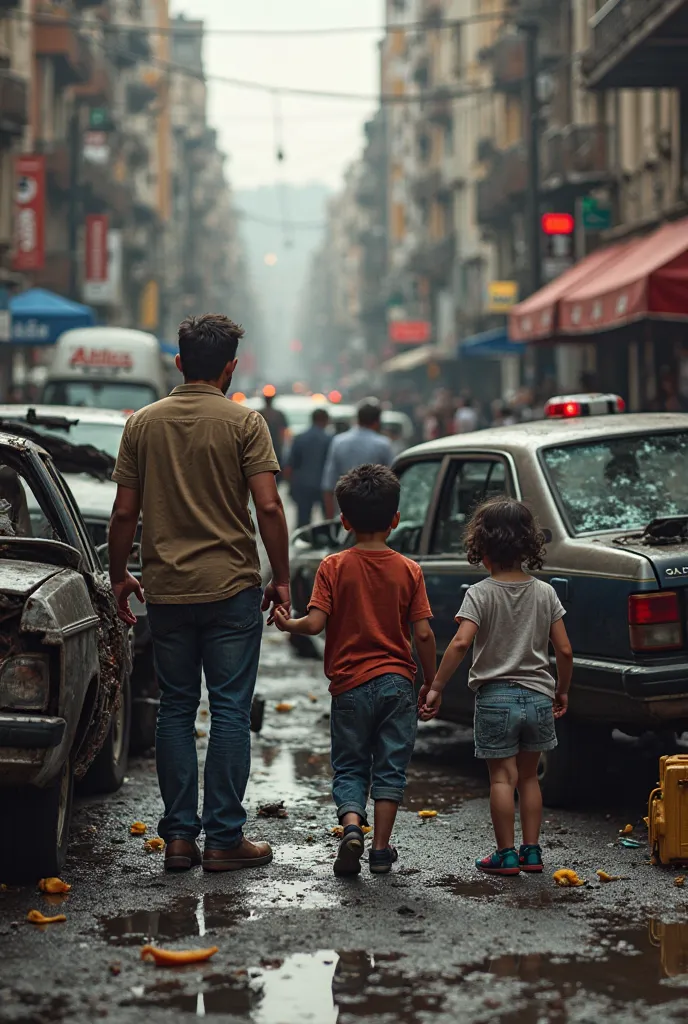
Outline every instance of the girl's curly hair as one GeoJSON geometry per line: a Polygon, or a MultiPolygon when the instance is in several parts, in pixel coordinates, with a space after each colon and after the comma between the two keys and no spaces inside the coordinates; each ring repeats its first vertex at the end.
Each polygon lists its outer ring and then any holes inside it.
{"type": "Polygon", "coordinates": [[[530,509],[522,502],[514,499],[501,497],[488,500],[475,510],[467,527],[465,540],[468,560],[470,564],[478,564],[486,557],[496,567],[509,567],[520,564],[531,570],[542,570],[545,557],[545,537],[530,509]]]}

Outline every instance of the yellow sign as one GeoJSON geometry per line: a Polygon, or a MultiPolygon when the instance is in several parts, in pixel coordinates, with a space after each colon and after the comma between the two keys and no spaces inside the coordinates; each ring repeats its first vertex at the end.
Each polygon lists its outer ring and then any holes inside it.
{"type": "Polygon", "coordinates": [[[518,302],[519,294],[519,287],[517,281],[495,281],[489,282],[487,292],[487,312],[492,313],[503,313],[507,311],[518,302]]]}
{"type": "Polygon", "coordinates": [[[159,289],[157,281],[153,280],[149,280],[145,285],[142,291],[140,299],[140,329],[156,332],[159,322],[159,289]]]}

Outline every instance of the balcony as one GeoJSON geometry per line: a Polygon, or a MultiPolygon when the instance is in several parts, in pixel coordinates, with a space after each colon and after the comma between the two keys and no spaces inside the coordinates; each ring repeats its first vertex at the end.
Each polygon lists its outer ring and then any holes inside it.
{"type": "Polygon", "coordinates": [[[517,35],[504,35],[495,44],[491,51],[491,58],[494,86],[497,91],[506,92],[521,91],[525,77],[526,61],[525,37],[517,35]]]}
{"type": "Polygon", "coordinates": [[[420,242],[412,252],[409,258],[409,269],[416,274],[429,277],[438,284],[446,284],[451,277],[456,246],[456,241],[454,233],[449,233],[440,239],[431,239],[427,237],[420,242]]]}
{"type": "Polygon", "coordinates": [[[422,22],[426,25],[432,26],[440,24],[443,19],[443,0],[421,0],[421,9],[420,13],[422,22]]]}
{"type": "Polygon", "coordinates": [[[645,88],[679,88],[685,86],[685,70],[688,57],[688,0],[609,0],[592,19],[592,44],[583,64],[587,87],[595,89],[645,88]]]}
{"type": "Polygon", "coordinates": [[[28,83],[24,78],[6,69],[0,68],[0,135],[20,136],[23,132],[24,128],[28,121],[28,83]]]}
{"type": "Polygon", "coordinates": [[[526,149],[524,143],[518,143],[507,150],[498,152],[494,158],[492,166],[487,176],[477,184],[477,218],[479,223],[493,226],[504,223],[505,219],[512,213],[523,206],[527,187],[527,178],[528,170],[526,149]]]}
{"type": "Polygon", "coordinates": [[[545,133],[542,149],[542,190],[552,192],[569,189],[586,191],[591,188],[605,183],[611,179],[609,164],[609,129],[607,125],[595,124],[591,125],[572,125],[545,133]]]}
{"type": "Polygon", "coordinates": [[[424,95],[421,108],[423,116],[429,121],[435,123],[443,125],[451,124],[453,117],[453,105],[451,91],[445,87],[437,87],[424,95]]]}
{"type": "Polygon", "coordinates": [[[439,168],[421,164],[416,177],[412,184],[413,195],[417,202],[428,201],[435,195],[442,190],[442,173],[439,168]]]}
{"type": "Polygon", "coordinates": [[[51,15],[50,21],[42,22],[39,16],[34,28],[34,49],[37,56],[41,57],[52,58],[54,62],[57,82],[61,87],[88,82],[91,73],[92,63],[91,54],[86,41],[64,16],[64,21],[58,21],[56,15],[51,15]]]}
{"type": "Polygon", "coordinates": [[[115,66],[121,69],[133,67],[150,59],[152,55],[152,51],[149,36],[145,30],[114,27],[105,25],[107,53],[115,66]]]}

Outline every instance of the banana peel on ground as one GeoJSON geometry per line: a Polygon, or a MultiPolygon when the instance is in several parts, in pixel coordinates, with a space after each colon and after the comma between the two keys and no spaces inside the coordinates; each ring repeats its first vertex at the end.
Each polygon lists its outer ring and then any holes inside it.
{"type": "Polygon", "coordinates": [[[164,850],[165,846],[165,841],[160,837],[153,837],[144,842],[143,848],[147,852],[160,852],[164,850]]]}
{"type": "Polygon", "coordinates": [[[164,950],[151,945],[145,945],[141,950],[141,960],[152,962],[159,966],[176,966],[206,962],[219,951],[217,946],[209,947],[204,949],[184,950],[164,950]]]}
{"type": "Polygon", "coordinates": [[[422,809],[417,812],[419,817],[422,819],[429,819],[434,818],[438,816],[438,811],[433,809],[422,809]]]}
{"type": "Polygon", "coordinates": [[[275,705],[275,710],[279,713],[287,713],[292,711],[294,707],[294,704],[284,701],[282,701],[275,705]]]}
{"type": "Polygon", "coordinates": [[[130,834],[137,836],[144,835],[147,830],[147,825],[140,821],[135,821],[130,828],[130,834]]]}
{"type": "Polygon", "coordinates": [[[577,872],[571,869],[561,869],[554,872],[552,877],[556,884],[561,887],[578,887],[583,886],[587,883],[578,876],[577,872]]]}
{"type": "Polygon", "coordinates": [[[64,922],[67,920],[65,915],[61,914],[49,917],[44,915],[39,911],[34,909],[29,911],[26,918],[28,922],[38,925],[44,925],[64,922]]]}
{"type": "Polygon", "coordinates": [[[72,888],[71,884],[66,883],[57,877],[41,878],[37,886],[41,892],[52,894],[61,894],[68,893],[72,888]]]}
{"type": "Polygon", "coordinates": [[[623,876],[611,875],[603,870],[597,870],[596,874],[599,879],[600,883],[608,883],[617,881],[622,880],[623,876]]]}

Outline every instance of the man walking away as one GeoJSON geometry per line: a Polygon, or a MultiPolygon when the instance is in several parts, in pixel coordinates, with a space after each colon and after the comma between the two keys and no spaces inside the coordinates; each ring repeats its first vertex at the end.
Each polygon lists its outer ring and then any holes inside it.
{"type": "Polygon", "coordinates": [[[322,478],[322,489],[324,493],[325,516],[330,519],[336,516],[336,506],[334,493],[337,482],[346,473],[365,464],[390,466],[393,460],[393,451],[389,439],[381,434],[381,406],[375,398],[364,399],[358,408],[357,425],[333,439],[329,451],[322,478]]]}
{"type": "Polygon", "coordinates": [[[274,476],[279,469],[267,427],[259,413],[225,399],[236,365],[236,350],[244,330],[223,315],[206,314],[184,320],[180,326],[178,366],[185,380],[170,396],[135,413],[125,425],[114,477],[118,487],[109,533],[110,574],[122,619],[135,621],[128,604],[130,595],[144,596],[126,567],[139,518],[143,512],[142,560],[143,578],[161,695],[156,741],[157,772],[165,810],[158,829],[166,843],[165,868],[182,871],[202,861],[196,839],[205,830],[204,870],[222,871],[270,863],[272,852],[268,843],[252,843],[242,836],[246,815],[242,805],[250,769],[250,710],[256,678],[262,630],[260,572],[255,533],[248,507],[250,493],[274,576],[262,600],[262,606],[289,610],[288,531],[274,476]],[[198,769],[194,730],[204,669],[211,710],[211,730],[205,766],[202,821],[198,814],[198,769]]]}
{"type": "Polygon", "coordinates": [[[285,437],[289,424],[284,414],[274,406],[274,395],[267,393],[264,397],[264,408],[259,412],[267,423],[274,450],[280,465],[282,461],[285,437]]]}
{"type": "Polygon", "coordinates": [[[321,484],[323,471],[332,439],[328,433],[329,415],[326,410],[316,409],[312,415],[312,424],[309,429],[295,437],[292,446],[289,463],[291,474],[291,495],[297,506],[299,529],[310,524],[313,507],[317,504],[322,505],[322,491],[321,484]]]}

